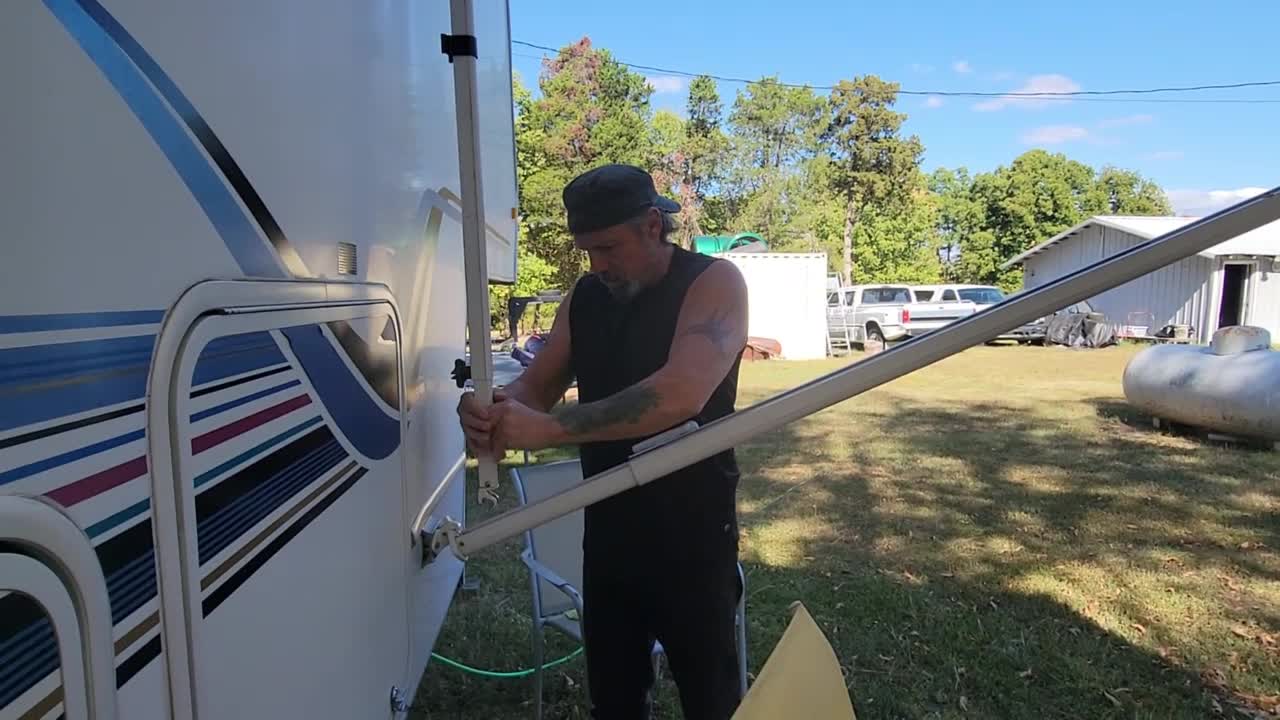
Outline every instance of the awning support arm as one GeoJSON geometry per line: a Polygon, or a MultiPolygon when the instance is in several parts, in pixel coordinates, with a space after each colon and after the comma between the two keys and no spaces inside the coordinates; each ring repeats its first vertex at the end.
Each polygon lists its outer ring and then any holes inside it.
{"type": "Polygon", "coordinates": [[[651,481],[793,421],[798,420],[1068,306],[1135,279],[1280,218],[1280,187],[1269,191],[1029,291],[945,327],[732,414],[659,447],[640,453],[624,464],[594,476],[574,488],[501,514],[466,530],[448,519],[423,544],[429,562],[446,547],[463,559],[490,546],[596,502],[651,481]]]}

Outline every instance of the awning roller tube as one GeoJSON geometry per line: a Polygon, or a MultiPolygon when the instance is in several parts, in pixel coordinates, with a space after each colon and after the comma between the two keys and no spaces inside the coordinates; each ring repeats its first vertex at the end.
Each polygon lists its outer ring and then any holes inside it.
{"type": "Polygon", "coordinates": [[[461,558],[593,503],[658,478],[793,421],[812,414],[1061,309],[1142,276],[1280,218],[1280,188],[1274,189],[1060,278],[925,335],[708,424],[697,431],[633,457],[629,462],[589,478],[578,487],[504,513],[466,530],[447,520],[425,546],[440,552],[446,544],[461,558]]]}

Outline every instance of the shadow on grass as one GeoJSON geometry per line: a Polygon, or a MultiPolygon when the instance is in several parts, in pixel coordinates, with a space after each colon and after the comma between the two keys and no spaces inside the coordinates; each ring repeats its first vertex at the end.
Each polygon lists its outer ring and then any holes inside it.
{"type": "Polygon", "coordinates": [[[758,608],[779,608],[796,599],[806,602],[846,664],[861,717],[961,717],[959,695],[975,717],[1206,717],[1216,702],[1200,680],[1201,671],[1247,695],[1263,695],[1280,686],[1278,654],[1258,641],[1279,630],[1280,464],[1275,455],[1191,445],[1113,423],[1050,422],[1028,411],[995,404],[928,404],[881,396],[875,403],[834,409],[756,440],[741,451],[753,474],[744,482],[743,525],[749,529],[755,619],[765,651],[782,630],[782,614],[762,619],[758,608]],[[798,462],[789,479],[779,449],[798,462]]]}
{"type": "MultiPolygon", "coordinates": [[[[1093,415],[1053,418],[995,403],[928,403],[882,393],[866,402],[844,404],[755,439],[738,449],[744,475],[739,494],[748,595],[750,666],[757,672],[785,628],[789,602],[803,601],[831,641],[844,668],[860,718],[1174,718],[1233,717],[1231,701],[1264,695],[1280,685],[1280,656],[1264,639],[1280,631],[1280,464],[1275,455],[1227,450],[1163,436],[1108,398],[1081,400],[1093,415]]],[[[530,661],[528,576],[518,561],[518,538],[472,559],[469,572],[481,589],[459,593],[436,650],[450,657],[500,671],[526,667],[530,661]]],[[[531,680],[480,678],[434,664],[419,693],[416,718],[530,717],[531,680]]],[[[547,672],[545,717],[586,718],[581,658],[547,672]]],[[[678,717],[673,686],[659,687],[660,717],[678,717]]],[[[552,633],[551,658],[574,647],[552,633]]],[[[567,455],[553,452],[535,459],[544,463],[567,455]]],[[[513,506],[509,485],[499,510],[513,506]]],[[[492,513],[471,508],[473,521],[492,513]]]]}
{"type": "Polygon", "coordinates": [[[1267,453],[1275,452],[1277,444],[1275,441],[1257,438],[1239,438],[1228,440],[1211,438],[1209,430],[1171,421],[1167,419],[1162,419],[1158,428],[1154,425],[1152,416],[1134,407],[1130,404],[1112,399],[1094,399],[1090,401],[1097,409],[1099,416],[1120,422],[1136,430],[1158,434],[1169,435],[1196,442],[1204,446],[1267,453]]]}

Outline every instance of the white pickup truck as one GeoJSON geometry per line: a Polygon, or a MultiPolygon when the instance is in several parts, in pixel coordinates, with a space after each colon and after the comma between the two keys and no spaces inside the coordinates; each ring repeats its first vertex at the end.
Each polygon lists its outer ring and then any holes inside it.
{"type": "Polygon", "coordinates": [[[923,301],[912,286],[905,284],[836,286],[829,289],[827,306],[828,336],[832,344],[854,345],[869,341],[888,342],[910,338],[938,329],[956,320],[974,313],[976,307],[973,303],[960,301],[944,302],[923,301]]]}

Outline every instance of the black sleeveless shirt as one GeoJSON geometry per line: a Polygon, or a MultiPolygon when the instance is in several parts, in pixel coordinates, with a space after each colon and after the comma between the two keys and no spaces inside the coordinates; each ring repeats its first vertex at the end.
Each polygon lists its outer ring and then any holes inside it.
{"type": "MultiPolygon", "coordinates": [[[[739,471],[732,448],[652,482],[598,502],[584,509],[584,558],[642,564],[724,560],[737,561],[736,491],[739,471]]],[[[570,303],[571,363],[578,385],[580,403],[602,400],[655,373],[666,363],[683,301],[692,282],[716,259],[674,246],[667,275],[625,303],[615,300],[605,285],[594,275],[586,275],[577,282],[570,303]]],[[[649,436],[583,444],[579,450],[585,478],[626,462],[633,446],[649,436]]],[[[699,414],[679,420],[675,426],[694,418],[701,425],[734,412],[740,357],[717,387],[699,414]]]]}

